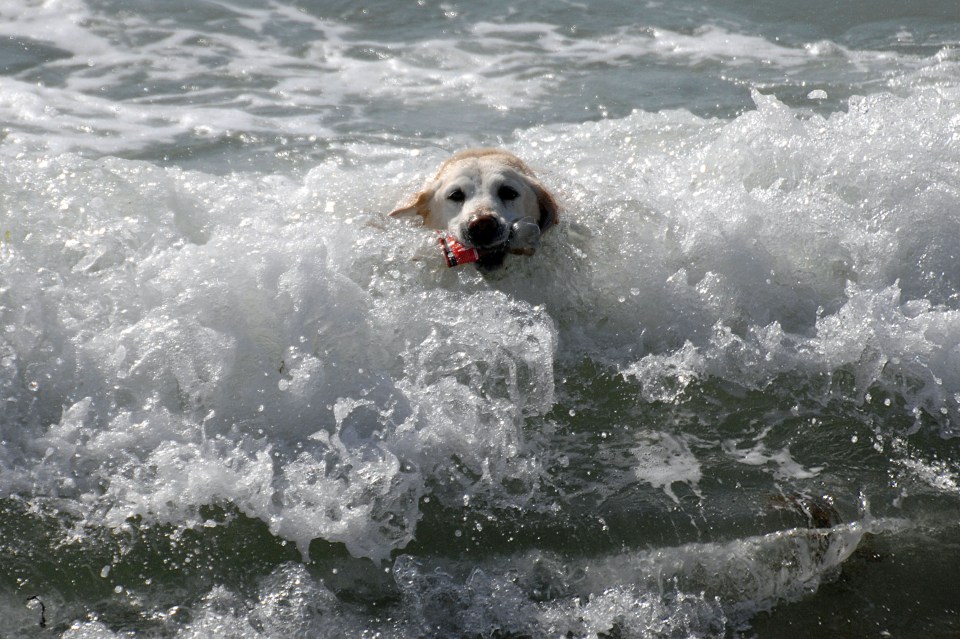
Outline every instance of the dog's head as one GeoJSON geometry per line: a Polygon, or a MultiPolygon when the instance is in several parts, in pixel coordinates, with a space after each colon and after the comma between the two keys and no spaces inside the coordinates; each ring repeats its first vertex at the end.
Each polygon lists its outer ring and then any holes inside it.
{"type": "Polygon", "coordinates": [[[558,222],[559,211],[555,199],[540,183],[529,168],[511,153],[497,149],[477,149],[462,152],[445,161],[431,182],[390,215],[396,217],[419,216],[426,227],[448,231],[463,245],[481,250],[480,267],[495,268],[501,265],[507,253],[532,254],[536,245],[520,238],[520,230],[535,223],[541,233],[558,222]]]}

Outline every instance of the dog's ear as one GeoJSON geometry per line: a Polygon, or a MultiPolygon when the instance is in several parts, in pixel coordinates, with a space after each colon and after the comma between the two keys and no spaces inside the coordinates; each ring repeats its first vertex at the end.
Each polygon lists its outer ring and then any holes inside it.
{"type": "Polygon", "coordinates": [[[543,187],[539,182],[533,181],[533,187],[536,193],[539,207],[539,214],[538,225],[542,232],[559,222],[559,207],[553,195],[543,187]]]}
{"type": "Polygon", "coordinates": [[[420,191],[410,198],[400,207],[389,213],[389,216],[399,218],[412,218],[416,216],[420,216],[422,222],[426,222],[429,215],[429,203],[433,196],[433,189],[425,189],[420,191]]]}

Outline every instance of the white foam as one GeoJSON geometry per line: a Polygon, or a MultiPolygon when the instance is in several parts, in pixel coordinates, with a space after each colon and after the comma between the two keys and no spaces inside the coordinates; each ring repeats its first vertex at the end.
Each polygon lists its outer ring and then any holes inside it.
{"type": "Polygon", "coordinates": [[[751,466],[764,467],[773,465],[772,473],[778,480],[803,480],[815,477],[822,471],[822,467],[806,468],[795,460],[790,453],[788,446],[772,452],[763,441],[773,427],[766,427],[757,435],[755,444],[750,449],[743,449],[739,447],[740,442],[736,440],[729,440],[723,443],[724,452],[740,463],[751,466]]]}
{"type": "MultiPolygon", "coordinates": [[[[53,44],[66,54],[0,80],[0,114],[10,130],[7,140],[56,152],[77,151],[93,155],[145,153],[202,154],[218,147],[267,147],[282,155],[292,140],[339,140],[346,121],[351,132],[374,129],[440,120],[461,131],[467,119],[482,117],[493,131],[504,112],[552,113],[569,92],[568,82],[590,81],[595,69],[638,69],[665,63],[700,72],[706,67],[724,70],[725,78],[757,86],[782,86],[785,73],[791,82],[870,83],[876,77],[929,66],[919,57],[886,52],[854,51],[827,41],[793,46],[709,23],[688,33],[642,25],[622,27],[587,37],[571,35],[563,26],[542,22],[468,22],[450,31],[408,40],[376,40],[354,25],[272,2],[256,8],[223,3],[208,6],[196,21],[138,11],[110,12],[79,2],[34,3],[16,0],[4,11],[0,35],[53,44]]],[[[600,104],[620,99],[613,94],[595,96],[600,104]]],[[[569,108],[584,109],[579,99],[569,108]]]]}
{"type": "MultiPolygon", "coordinates": [[[[218,177],[128,161],[7,152],[1,159],[11,208],[0,229],[5,280],[0,295],[5,329],[0,338],[4,420],[0,472],[3,488],[79,499],[113,526],[133,515],[189,524],[206,503],[232,503],[305,551],[314,537],[345,543],[355,555],[384,558],[413,538],[422,495],[451,500],[476,492],[496,501],[503,480],[533,487],[548,457],[524,434],[524,425],[553,409],[556,365],[586,357],[612,364],[639,381],[648,400],[678,401],[692,382],[712,378],[760,389],[785,372],[814,376],[852,370],[859,402],[876,386],[902,398],[908,414],[931,416],[942,434],[953,434],[960,412],[957,396],[960,272],[951,256],[960,228],[951,213],[957,206],[955,90],[921,85],[905,98],[883,93],[853,102],[849,113],[803,118],[770,97],[755,95],[759,109],[727,123],[679,113],[637,114],[622,120],[522,132],[517,147],[565,202],[568,216],[592,230],[592,238],[575,240],[567,225],[554,230],[533,259],[514,260],[500,276],[483,278],[474,269],[443,269],[423,231],[370,214],[387,210],[435,166],[440,152],[416,156],[381,148],[354,147],[361,169],[323,163],[301,180],[238,175],[218,177]],[[451,458],[480,480],[449,481],[451,458]]],[[[697,491],[701,464],[689,442],[665,433],[640,448],[635,480],[667,491],[679,480],[697,491]]],[[[819,468],[796,463],[788,448],[731,448],[742,463],[762,463],[782,479],[811,477],[819,468]]]]}
{"type": "Polygon", "coordinates": [[[639,464],[633,470],[637,480],[661,489],[676,503],[681,503],[671,486],[676,482],[686,483],[702,500],[702,495],[697,486],[702,476],[701,465],[691,451],[685,437],[672,435],[668,433],[652,433],[649,442],[632,450],[639,464]]]}
{"type": "MultiPolygon", "coordinates": [[[[711,636],[748,620],[752,615],[779,602],[793,600],[829,576],[855,550],[866,528],[861,524],[849,524],[826,531],[797,529],[725,543],[697,543],[676,547],[611,555],[579,562],[538,552],[483,563],[464,577],[456,576],[449,566],[427,564],[405,555],[396,560],[393,571],[404,595],[404,608],[424,626],[455,632],[458,628],[507,630],[512,633],[551,636],[587,636],[614,631],[630,637],[669,635],[711,636]]],[[[877,522],[870,530],[895,529],[897,522],[877,522]]]]}
{"type": "MultiPolygon", "coordinates": [[[[526,418],[543,414],[553,406],[553,359],[557,331],[543,309],[487,288],[475,273],[446,273],[436,252],[433,264],[412,263],[406,240],[421,232],[396,225],[388,232],[344,218],[315,214],[310,202],[328,196],[304,188],[291,199],[287,181],[211,177],[116,160],[89,161],[63,155],[56,159],[6,158],[9,175],[44,186],[49,199],[22,190],[22,216],[4,219],[4,259],[9,280],[2,291],[7,330],[3,335],[5,407],[10,418],[2,436],[11,444],[1,475],[5,488],[47,492],[94,504],[106,523],[118,526],[133,515],[189,525],[203,503],[231,503],[305,550],[314,537],[343,542],[355,555],[382,558],[411,540],[426,482],[453,457],[469,471],[484,474],[492,490],[505,478],[530,475],[521,430],[526,418]],[[363,254],[377,247],[401,252],[392,260],[370,262],[363,254]],[[474,281],[472,295],[456,290],[458,276],[474,281]],[[345,273],[366,279],[366,291],[345,273]]],[[[365,190],[334,168],[338,193],[356,212],[365,190]]]]}
{"type": "MultiPolygon", "coordinates": [[[[442,561],[431,562],[400,555],[391,570],[402,598],[396,607],[386,607],[377,620],[360,614],[350,604],[337,599],[324,583],[300,564],[283,564],[258,582],[254,604],[224,586],[216,586],[194,606],[190,617],[179,620],[161,613],[154,617],[172,637],[222,636],[257,637],[267,633],[281,635],[340,636],[354,632],[389,637],[405,637],[429,632],[445,634],[506,632],[539,636],[589,636],[614,631],[630,637],[682,634],[707,637],[744,624],[759,611],[796,598],[830,576],[856,548],[864,532],[895,531],[901,524],[890,521],[838,526],[830,530],[791,530],[724,543],[695,543],[676,547],[640,551],[570,562],[539,551],[482,560],[465,573],[442,561]]],[[[115,636],[102,622],[77,622],[68,632],[76,638],[115,636]]]]}
{"type": "Polygon", "coordinates": [[[535,130],[523,135],[523,147],[550,159],[547,170],[564,177],[564,196],[584,224],[593,229],[594,304],[608,329],[583,348],[604,348],[629,376],[639,379],[648,398],[672,401],[692,381],[713,376],[730,379],[732,370],[740,383],[759,388],[788,370],[822,375],[848,366],[854,369],[860,398],[875,383],[907,396],[909,406],[940,419],[946,435],[960,414],[949,389],[955,386],[953,350],[957,329],[956,292],[960,276],[951,248],[960,240],[956,217],[950,214],[957,202],[955,162],[943,161],[956,147],[955,92],[951,87],[919,87],[910,98],[884,94],[851,100],[850,112],[825,118],[800,116],[771,97],[755,94],[758,109],[726,124],[679,114],[638,114],[619,122],[535,130]],[[631,358],[640,344],[645,352],[631,358]]]}
{"type": "MultiPolygon", "coordinates": [[[[550,25],[475,25],[485,48],[466,55],[452,36],[392,46],[382,58],[358,59],[347,51],[360,42],[339,25],[272,7],[237,18],[258,33],[278,14],[324,36],[306,55],[281,48],[269,57],[235,33],[213,43],[236,53],[228,65],[234,76],[277,73],[276,90],[219,100],[215,92],[199,91],[197,106],[102,97],[91,91],[104,68],[107,81],[128,82],[111,38],[124,28],[147,29],[118,17],[99,35],[67,39],[75,56],[95,61],[89,72],[68,73],[61,86],[40,87],[21,77],[0,77],[0,110],[11,128],[0,154],[0,269],[0,417],[0,490],[62,501],[88,524],[121,528],[131,515],[180,527],[200,525],[200,506],[233,505],[306,553],[314,538],[343,544],[352,555],[386,561],[411,543],[426,496],[452,509],[468,500],[521,509],[537,507],[544,470],[557,455],[548,417],[558,402],[556,371],[586,359],[622,372],[645,402],[683,402],[694,385],[714,379],[736,388],[765,389],[784,374],[819,380],[843,370],[854,378],[851,402],[867,402],[873,388],[895,397],[917,427],[953,437],[960,415],[960,266],[954,253],[960,242],[960,128],[956,54],[944,53],[888,81],[893,91],[850,100],[849,109],[824,119],[755,92],[756,109],[731,120],[702,119],[686,112],[636,113],[620,120],[530,128],[516,133],[514,146],[565,204],[565,219],[530,260],[515,259],[496,277],[442,266],[429,233],[382,217],[446,157],[440,150],[352,143],[299,178],[275,177],[267,169],[221,176],[114,158],[86,159],[62,151],[71,147],[123,154],[183,135],[227,136],[229,130],[313,135],[323,123],[312,115],[263,116],[261,109],[290,101],[312,108],[345,104],[354,93],[426,104],[421,85],[507,109],[551,91],[554,80],[544,75],[527,94],[522,69],[546,52],[557,62],[629,64],[648,56],[689,59],[692,63],[816,65],[824,56],[846,66],[858,55],[841,49],[781,47],[712,27],[689,36],[634,28],[597,41],[569,38],[550,25]],[[505,52],[504,43],[532,34],[530,48],[505,52]],[[490,76],[502,77],[498,90],[485,93],[490,76]],[[576,234],[571,219],[592,231],[576,234]]],[[[682,635],[729,628],[732,615],[764,609],[813,588],[853,550],[862,531],[854,525],[829,532],[805,531],[582,561],[587,581],[570,586],[560,569],[547,581],[569,588],[549,603],[535,601],[495,565],[439,583],[435,566],[406,565],[408,620],[390,631],[401,637],[444,612],[428,608],[445,588],[470,600],[459,612],[465,627],[599,634],[619,623],[638,636],[655,623],[682,635]],[[684,583],[666,603],[651,575],[684,583]]],[[[704,448],[717,447],[736,463],[761,467],[782,483],[810,480],[825,470],[764,439],[708,443],[664,429],[637,435],[620,489],[659,490],[678,502],[678,482],[703,501],[704,448]]],[[[331,618],[361,627],[321,583],[287,565],[264,583],[255,610],[235,607],[227,590],[211,591],[183,636],[321,633],[331,618]]],[[[136,64],[160,59],[154,80],[208,73],[186,32],[146,46],[136,64]]],[[[900,464],[904,471],[943,495],[956,493],[955,467],[909,456],[900,464]]],[[[2,29],[38,37],[54,6],[39,6],[2,29]]],[[[113,635],[105,625],[87,620],[66,631],[78,637],[113,635]]],[[[85,29],[66,11],[55,29],[85,29]]],[[[518,559],[524,576],[538,574],[529,555],[518,559]]]]}

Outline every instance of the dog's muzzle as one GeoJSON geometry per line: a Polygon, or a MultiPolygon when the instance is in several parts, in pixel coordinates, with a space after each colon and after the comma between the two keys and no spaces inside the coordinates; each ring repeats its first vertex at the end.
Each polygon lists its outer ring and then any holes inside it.
{"type": "Polygon", "coordinates": [[[511,225],[504,240],[497,240],[485,247],[475,243],[476,239],[489,239],[482,236],[489,232],[488,228],[496,228],[498,234],[503,234],[503,224],[491,214],[473,219],[468,226],[465,238],[470,245],[461,244],[452,234],[438,233],[438,239],[447,267],[454,267],[462,264],[475,263],[483,270],[492,270],[500,267],[508,253],[519,255],[533,255],[540,244],[540,226],[530,218],[522,218],[511,225]],[[469,232],[473,230],[482,237],[477,238],[469,232]],[[493,222],[485,221],[483,217],[493,218],[493,222]]]}
{"type": "Polygon", "coordinates": [[[468,222],[464,235],[468,243],[478,248],[485,248],[504,243],[507,237],[506,228],[502,221],[497,216],[490,214],[483,214],[475,217],[468,222]]]}

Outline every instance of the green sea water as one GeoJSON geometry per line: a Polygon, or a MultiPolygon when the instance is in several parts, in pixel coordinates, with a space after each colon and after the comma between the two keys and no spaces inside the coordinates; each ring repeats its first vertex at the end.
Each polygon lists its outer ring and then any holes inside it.
{"type": "Polygon", "coordinates": [[[0,617],[0,638],[229,637],[951,637],[960,633],[960,460],[956,445],[960,415],[960,15],[953,3],[569,3],[108,2],[65,0],[0,6],[0,617]],[[445,267],[429,231],[385,217],[456,149],[504,145],[528,162],[562,205],[562,219],[533,257],[510,256],[501,272],[445,267]]]}

